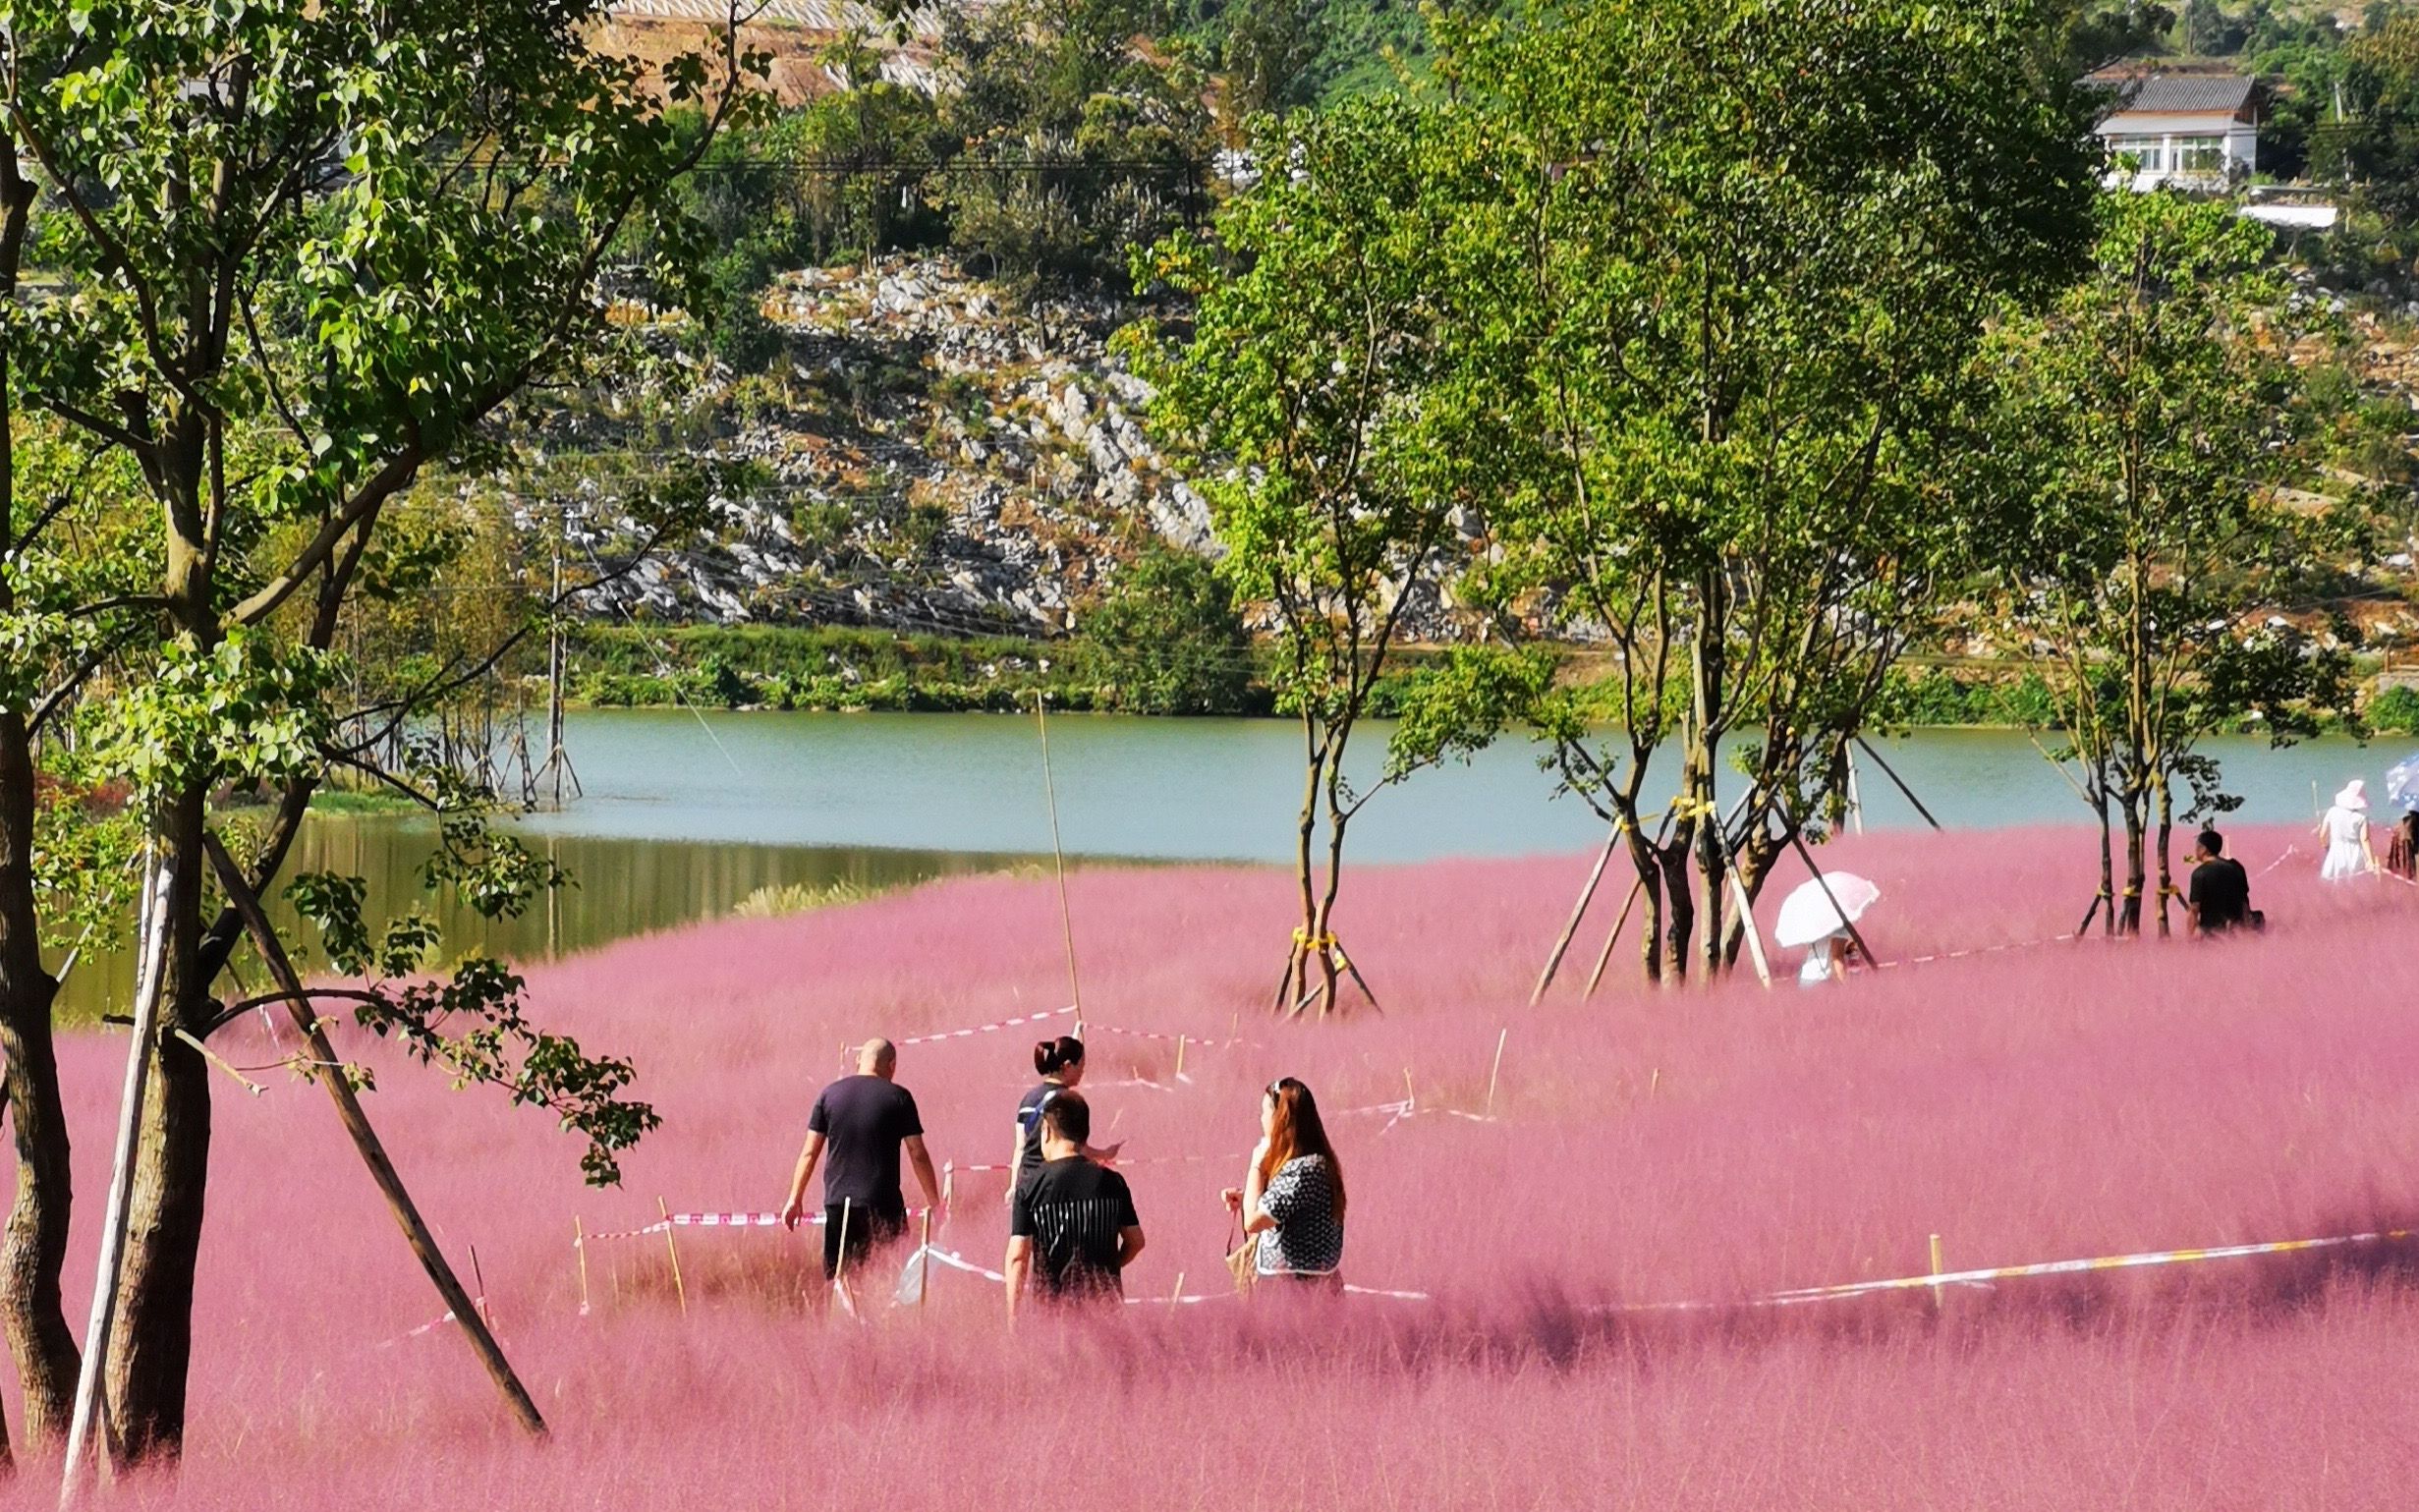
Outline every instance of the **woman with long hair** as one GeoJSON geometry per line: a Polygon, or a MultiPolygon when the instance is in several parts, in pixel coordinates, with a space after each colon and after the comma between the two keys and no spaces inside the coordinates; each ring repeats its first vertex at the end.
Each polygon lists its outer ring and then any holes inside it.
{"type": "MultiPolygon", "coordinates": [[[[1080,1085],[1085,1067],[1085,1041],[1069,1036],[1038,1042],[1034,1051],[1034,1065],[1041,1080],[1021,1098],[1017,1108],[1008,1198],[1012,1203],[1017,1187],[1043,1164],[1040,1127],[1041,1111],[1053,1097],[1080,1085]]],[[[1089,1158],[1104,1163],[1113,1159],[1122,1146],[1113,1144],[1104,1148],[1084,1147],[1083,1153],[1089,1158]]]]}
{"type": "Polygon", "coordinates": [[[1339,1285],[1347,1196],[1340,1163],[1325,1131],[1314,1095],[1303,1082],[1287,1076],[1268,1085],[1262,1098],[1263,1136],[1251,1158],[1243,1187],[1222,1193],[1227,1208],[1241,1218],[1244,1235],[1258,1240],[1254,1269],[1260,1278],[1283,1277],[1331,1286],[1339,1285]]]}

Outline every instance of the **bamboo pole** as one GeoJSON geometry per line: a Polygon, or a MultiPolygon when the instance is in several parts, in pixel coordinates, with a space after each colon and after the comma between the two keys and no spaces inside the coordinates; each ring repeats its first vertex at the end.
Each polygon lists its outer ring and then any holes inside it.
{"type": "Polygon", "coordinates": [[[1172,1311],[1181,1304],[1186,1273],[1180,1270],[1177,1274],[1173,1290],[1169,1302],[1172,1311]]]}
{"type": "Polygon", "coordinates": [[[1735,869],[1726,874],[1752,962],[1762,985],[1769,990],[1772,984],[1772,975],[1752,910],[1752,903],[1735,869]]]}
{"type": "Polygon", "coordinates": [[[671,1221],[666,1201],[659,1195],[658,1202],[659,1215],[662,1221],[677,1297],[683,1317],[687,1317],[688,1310],[684,1278],[678,1255],[675,1234],[675,1226],[671,1221]]]}
{"type": "Polygon", "coordinates": [[[1508,1035],[1508,1026],[1500,1029],[1491,1070],[1484,1111],[1486,1115],[1491,1117],[1501,1063],[1508,1035]]]}
{"type": "MultiPolygon", "coordinates": [[[[1929,1235],[1930,1275],[1937,1277],[1944,1273],[1941,1236],[1937,1232],[1929,1235]]],[[[1930,1289],[1934,1311],[1939,1312],[1942,1306],[1944,1293],[1942,1286],[1936,1282],[1930,1289]]]]}
{"type": "Polygon", "coordinates": [[[1073,939],[1064,865],[1046,727],[1045,702],[1042,691],[1036,689],[1036,704],[1058,895],[1072,998],[1080,1025],[1083,1015],[1075,943],[1073,939]]]}
{"type": "Polygon", "coordinates": [[[588,1316],[591,1310],[588,1262],[586,1258],[584,1225],[581,1218],[575,1214],[575,1252],[577,1262],[580,1297],[580,1313],[582,1316],[588,1316]]]}
{"type": "Polygon", "coordinates": [[[204,839],[223,890],[244,921],[275,985],[287,998],[288,1015],[302,1035],[316,1065],[312,1071],[334,1102],[340,1121],[378,1187],[409,1245],[522,1427],[534,1436],[545,1436],[544,1421],[447,1261],[369,1123],[315,1012],[311,1009],[300,977],[276,937],[257,899],[215,835],[204,839]]]}
{"type": "Polygon", "coordinates": [[[1187,1036],[1180,1034],[1178,1039],[1173,1079],[1180,1081],[1184,1079],[1184,1063],[1187,1044],[1187,1036]]]}
{"type": "Polygon", "coordinates": [[[1622,836],[1623,826],[1617,821],[1611,828],[1571,912],[1535,984],[1529,1002],[1534,1007],[1548,988],[1590,906],[1622,836]]]}
{"type": "MultiPolygon", "coordinates": [[[[61,1490],[62,1505],[74,1499],[89,1452],[91,1436],[101,1413],[101,1384],[114,1325],[119,1277],[127,1239],[137,1142],[146,1092],[165,969],[168,895],[155,835],[150,842],[141,896],[137,998],[110,1183],[104,1210],[101,1251],[97,1264],[91,1310],[84,1341],[77,1393],[72,1408],[61,1490]]],[[[105,1470],[109,1461],[105,1443],[98,1454],[105,1470]]]]}

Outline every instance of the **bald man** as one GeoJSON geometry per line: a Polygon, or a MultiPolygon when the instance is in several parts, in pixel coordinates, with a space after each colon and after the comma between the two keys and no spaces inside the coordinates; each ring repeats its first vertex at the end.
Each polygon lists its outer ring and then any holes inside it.
{"type": "Polygon", "coordinates": [[[793,1229],[804,1214],[808,1185],[819,1161],[824,1164],[824,1267],[827,1278],[839,1275],[844,1258],[853,1269],[875,1244],[892,1242],[906,1230],[906,1214],[900,1180],[900,1152],[904,1146],[930,1207],[940,1207],[939,1189],[913,1095],[895,1084],[896,1050],[886,1039],[874,1038],[859,1049],[857,1073],[828,1085],[817,1097],[809,1118],[809,1130],[781,1214],[784,1225],[793,1229]]]}

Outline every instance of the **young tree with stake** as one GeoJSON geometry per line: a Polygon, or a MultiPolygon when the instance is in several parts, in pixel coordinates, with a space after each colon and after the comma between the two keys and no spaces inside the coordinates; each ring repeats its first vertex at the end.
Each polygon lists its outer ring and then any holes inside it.
{"type": "MultiPolygon", "coordinates": [[[[76,548],[51,517],[10,500],[5,638],[33,644],[43,686],[0,694],[0,1020],[13,1039],[11,1114],[31,1153],[12,1228],[5,1325],[26,1372],[29,1420],[58,1431],[75,1345],[55,1319],[57,1248],[67,1218],[66,1137],[46,1057],[48,980],[39,973],[25,853],[34,742],[49,722],[76,718],[87,773],[131,784],[160,871],[161,1030],[151,1055],[105,1382],[113,1447],[132,1460],[175,1454],[183,1435],[195,1271],[209,1180],[210,1088],[198,1041],[228,1018],[217,985],[246,925],[213,884],[214,796],[230,783],[267,789],[274,809],[252,845],[229,844],[251,894],[276,883],[309,799],[339,750],[330,646],[391,507],[426,471],[490,458],[519,399],[539,385],[597,375],[610,352],[599,279],[616,246],[647,229],[661,291],[676,299],[695,249],[665,202],[703,141],[678,138],[633,65],[592,54],[583,41],[599,6],[568,0],[510,7],[442,0],[400,7],[358,0],[261,0],[244,5],[0,4],[0,278],[19,288],[29,217],[42,221],[43,289],[11,302],[2,327],[11,433],[38,420],[137,478],[147,540],[130,559],[148,579],[101,597],[54,596],[76,548]],[[121,698],[79,701],[93,680],[115,677],[121,698]]],[[[516,980],[473,961],[427,991],[378,990],[363,1012],[421,1053],[555,1109],[588,1136],[595,1176],[652,1116],[619,1097],[628,1072],[519,1023],[516,980]]],[[[511,909],[552,874],[525,851],[478,832],[470,794],[436,789],[448,829],[432,877],[494,909],[511,909]]],[[[719,59],[684,58],[663,70],[662,90],[726,120],[749,71],[729,28],[719,59]]],[[[416,964],[426,937],[407,923],[339,961],[416,964]]]]}

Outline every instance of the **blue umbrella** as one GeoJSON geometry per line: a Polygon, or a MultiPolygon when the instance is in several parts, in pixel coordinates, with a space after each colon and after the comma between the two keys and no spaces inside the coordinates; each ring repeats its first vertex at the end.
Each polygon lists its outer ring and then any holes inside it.
{"type": "Polygon", "coordinates": [[[2387,776],[2387,787],[2390,799],[2401,803],[2405,809],[2419,809],[2419,754],[2405,758],[2391,768],[2387,776]]]}

